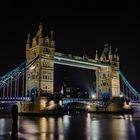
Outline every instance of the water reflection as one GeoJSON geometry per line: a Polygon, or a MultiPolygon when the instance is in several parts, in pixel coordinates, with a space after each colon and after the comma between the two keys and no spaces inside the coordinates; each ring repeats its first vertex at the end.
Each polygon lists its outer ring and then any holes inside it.
{"type": "Polygon", "coordinates": [[[132,121],[133,120],[132,115],[128,114],[125,114],[124,117],[124,119],[132,121]]]}
{"type": "Polygon", "coordinates": [[[41,139],[42,140],[46,140],[46,136],[47,128],[47,119],[45,117],[41,117],[43,118],[40,118],[39,122],[40,120],[40,127],[41,137],[40,135],[41,139]]]}
{"type": "Polygon", "coordinates": [[[35,117],[29,119],[30,118],[23,119],[25,117],[21,117],[23,118],[20,118],[21,122],[20,125],[21,123],[21,129],[20,131],[26,135],[28,135],[28,139],[35,139],[39,137],[40,140],[51,140],[55,139],[62,140],[64,139],[63,130],[63,118],[61,117],[37,117],[33,118],[35,117]],[[28,121],[26,120],[28,119],[28,121]],[[32,135],[33,134],[35,135],[32,135]]]}
{"type": "Polygon", "coordinates": [[[100,124],[99,120],[95,120],[91,122],[91,131],[92,129],[91,134],[91,138],[94,138],[95,140],[99,140],[100,138],[101,133],[100,135],[101,131],[100,130],[100,124]]]}
{"type": "MultiPolygon", "coordinates": [[[[73,139],[82,140],[101,140],[99,139],[108,140],[125,140],[125,139],[129,140],[133,139],[134,140],[140,139],[140,133],[139,135],[140,127],[140,115],[136,120],[134,116],[128,114],[124,115],[111,115],[99,114],[81,113],[77,112],[75,113],[69,113],[69,115],[50,117],[27,117],[23,116],[19,117],[19,128],[18,139],[25,140],[69,140],[73,139]]],[[[0,118],[0,140],[7,139],[5,140],[9,140],[11,139],[10,135],[11,129],[11,118],[0,118]]]]}
{"type": "Polygon", "coordinates": [[[6,118],[0,118],[0,136],[7,135],[7,133],[9,133],[12,127],[11,119],[9,118],[4,119],[6,118]],[[8,125],[7,126],[7,124],[8,124],[8,125]]]}

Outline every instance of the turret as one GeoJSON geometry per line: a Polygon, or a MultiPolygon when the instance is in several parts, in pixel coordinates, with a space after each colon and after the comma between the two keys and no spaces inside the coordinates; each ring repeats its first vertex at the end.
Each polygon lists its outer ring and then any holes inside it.
{"type": "Polygon", "coordinates": [[[38,28],[38,32],[37,30],[36,36],[37,38],[41,38],[42,36],[42,25],[41,22],[38,28]]]}
{"type": "Polygon", "coordinates": [[[116,55],[116,51],[113,56],[114,61],[116,61],[117,56],[116,55]]]}
{"type": "Polygon", "coordinates": [[[118,48],[116,48],[116,61],[119,62],[119,59],[118,48]]]}
{"type": "Polygon", "coordinates": [[[107,56],[106,56],[108,52],[109,48],[108,50],[108,43],[106,42],[104,46],[104,51],[103,49],[102,53],[100,57],[100,61],[102,61],[107,62],[108,60],[107,61],[107,56]]]}
{"type": "Polygon", "coordinates": [[[49,47],[50,41],[49,37],[47,37],[49,36],[45,37],[45,46],[49,47]]]}
{"type": "Polygon", "coordinates": [[[28,34],[28,37],[26,43],[26,57],[27,63],[29,61],[30,57],[30,51],[31,45],[30,34],[28,34]]]}
{"type": "Polygon", "coordinates": [[[53,30],[51,30],[51,47],[55,48],[54,47],[55,45],[55,41],[53,39],[53,30]]]}
{"type": "Polygon", "coordinates": [[[100,61],[103,61],[103,56],[101,54],[100,59],[100,61]]]}
{"type": "Polygon", "coordinates": [[[28,50],[31,46],[30,34],[28,34],[28,37],[26,43],[26,50],[28,50]]]}
{"type": "Polygon", "coordinates": [[[36,38],[38,39],[38,45],[44,45],[44,40],[42,30],[43,32],[42,27],[42,25],[41,22],[38,28],[38,32],[37,30],[36,38]]]}
{"type": "Polygon", "coordinates": [[[53,41],[53,30],[51,30],[51,41],[53,41]]]}
{"type": "Polygon", "coordinates": [[[112,54],[111,47],[110,45],[108,56],[109,61],[111,62],[112,60],[112,56],[113,58],[112,54]]]}
{"type": "Polygon", "coordinates": [[[108,43],[106,41],[104,47],[107,48],[108,47],[108,43]]]}
{"type": "Polygon", "coordinates": [[[116,47],[116,49],[113,56],[113,60],[117,62],[119,62],[119,60],[118,49],[116,47]]]}
{"type": "Polygon", "coordinates": [[[32,47],[35,47],[37,44],[37,38],[35,37],[33,37],[32,42],[32,47]]]}
{"type": "Polygon", "coordinates": [[[97,62],[99,59],[98,54],[98,50],[96,50],[96,54],[95,59],[97,62]]]}

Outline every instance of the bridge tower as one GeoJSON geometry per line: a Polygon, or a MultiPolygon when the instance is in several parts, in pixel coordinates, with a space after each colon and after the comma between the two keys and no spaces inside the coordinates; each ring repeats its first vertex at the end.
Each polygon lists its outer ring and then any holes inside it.
{"type": "Polygon", "coordinates": [[[111,46],[109,47],[110,46],[106,43],[105,42],[104,50],[102,52],[100,57],[99,58],[97,50],[96,53],[95,60],[103,64],[107,64],[109,66],[107,67],[99,67],[96,71],[96,82],[98,97],[101,97],[101,94],[106,92],[110,94],[110,98],[111,97],[119,96],[120,94],[120,85],[119,68],[119,57],[117,48],[114,53],[113,51],[112,53],[111,46]]]}
{"type": "Polygon", "coordinates": [[[53,88],[54,90],[54,54],[55,48],[54,50],[55,42],[53,39],[53,31],[51,31],[51,33],[50,37],[48,36],[44,37],[43,31],[41,23],[40,23],[36,36],[34,36],[31,41],[30,33],[29,35],[28,33],[28,38],[26,44],[26,58],[27,64],[29,63],[37,57],[39,58],[35,61],[35,62],[26,72],[26,94],[34,94],[34,93],[39,96],[49,93],[49,94],[53,94],[54,93],[53,88]]]}

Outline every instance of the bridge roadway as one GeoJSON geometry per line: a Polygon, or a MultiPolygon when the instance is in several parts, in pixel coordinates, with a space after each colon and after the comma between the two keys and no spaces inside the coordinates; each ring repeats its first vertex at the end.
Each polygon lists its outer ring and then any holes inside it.
{"type": "Polygon", "coordinates": [[[82,68],[91,69],[95,70],[100,67],[109,67],[109,64],[105,63],[101,62],[103,63],[101,63],[93,59],[90,59],[77,56],[67,55],[61,53],[55,52],[54,59],[54,63],[57,64],[65,65],[70,66],[78,67],[82,68]]]}
{"type": "Polygon", "coordinates": [[[0,98],[0,103],[3,102],[8,102],[6,103],[10,102],[14,102],[25,101],[30,101],[32,99],[29,97],[3,97],[5,98],[0,98]]]}
{"type": "Polygon", "coordinates": [[[63,104],[71,103],[75,102],[88,103],[95,103],[97,101],[101,102],[104,100],[100,99],[96,99],[84,98],[63,98],[62,100],[63,104]]]}

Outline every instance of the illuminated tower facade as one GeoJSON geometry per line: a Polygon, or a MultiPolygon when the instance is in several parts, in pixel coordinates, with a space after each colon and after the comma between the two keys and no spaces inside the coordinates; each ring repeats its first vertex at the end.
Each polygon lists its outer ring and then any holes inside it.
{"type": "Polygon", "coordinates": [[[111,47],[106,43],[104,47],[104,49],[101,54],[99,58],[97,50],[96,53],[95,59],[97,62],[102,63],[108,65],[108,67],[99,67],[96,71],[96,84],[98,96],[100,98],[102,94],[106,92],[110,94],[110,98],[111,97],[119,96],[120,94],[120,85],[119,68],[119,57],[117,48],[114,53],[113,51],[112,53],[111,47]]]}
{"type": "Polygon", "coordinates": [[[35,62],[30,68],[26,70],[26,93],[31,95],[35,94],[39,96],[41,96],[47,94],[52,94],[54,93],[53,88],[54,90],[54,55],[55,47],[54,49],[55,43],[55,42],[53,39],[53,31],[51,31],[51,33],[50,37],[48,36],[44,37],[43,29],[41,24],[40,24],[36,34],[32,39],[28,33],[28,38],[26,44],[26,64],[28,64],[33,60],[36,58],[38,59],[35,62]]]}

